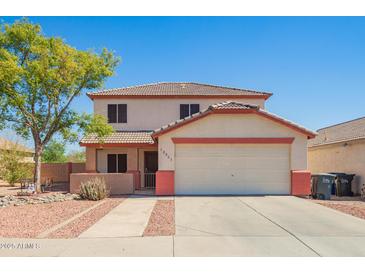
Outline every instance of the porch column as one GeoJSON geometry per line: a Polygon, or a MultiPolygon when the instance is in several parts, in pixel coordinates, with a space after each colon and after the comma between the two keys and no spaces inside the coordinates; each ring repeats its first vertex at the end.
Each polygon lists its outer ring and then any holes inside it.
{"type": "Polygon", "coordinates": [[[306,196],[311,194],[311,172],[308,170],[292,170],[291,173],[291,195],[300,196],[306,196]]]}
{"type": "Polygon", "coordinates": [[[158,170],[156,173],[156,195],[173,195],[175,194],[174,185],[174,173],[176,173],[172,170],[158,170]]]}
{"type": "Polygon", "coordinates": [[[86,159],[85,168],[87,173],[95,173],[97,169],[96,168],[96,148],[92,147],[86,147],[86,152],[85,150],[86,155],[86,159]]]}
{"type": "Polygon", "coordinates": [[[138,169],[138,148],[128,148],[127,163],[127,173],[129,173],[133,174],[134,182],[134,189],[140,189],[141,187],[140,171],[138,169]]]}

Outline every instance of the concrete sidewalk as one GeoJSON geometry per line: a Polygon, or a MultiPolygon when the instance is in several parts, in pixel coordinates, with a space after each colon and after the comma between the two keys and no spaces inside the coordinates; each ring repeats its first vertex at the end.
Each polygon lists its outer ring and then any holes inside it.
{"type": "Polygon", "coordinates": [[[144,198],[129,198],[127,199],[83,233],[78,238],[105,238],[128,237],[142,236],[145,228],[148,223],[150,216],[156,202],[157,198],[144,198]]]}
{"type": "Polygon", "coordinates": [[[0,257],[74,257],[144,257],[166,257],[173,256],[173,241],[172,237],[128,237],[124,238],[118,238],[70,239],[8,239],[0,238],[0,257]]]}

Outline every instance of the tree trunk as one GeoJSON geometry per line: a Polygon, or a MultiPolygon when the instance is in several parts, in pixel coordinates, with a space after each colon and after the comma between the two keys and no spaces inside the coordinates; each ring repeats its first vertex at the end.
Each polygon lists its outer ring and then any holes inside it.
{"type": "Polygon", "coordinates": [[[37,193],[41,192],[41,161],[42,147],[36,147],[35,152],[34,160],[35,164],[34,171],[34,177],[35,189],[37,193]]]}

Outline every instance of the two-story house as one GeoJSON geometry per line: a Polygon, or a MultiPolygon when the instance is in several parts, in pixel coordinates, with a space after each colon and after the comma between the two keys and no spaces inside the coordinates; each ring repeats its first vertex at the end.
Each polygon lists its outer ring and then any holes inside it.
{"type": "Polygon", "coordinates": [[[103,176],[114,194],[132,193],[136,190],[145,188],[156,189],[156,195],[245,194],[297,194],[310,184],[307,169],[307,140],[314,137],[316,133],[266,111],[265,102],[273,94],[264,92],[194,83],[158,83],[105,90],[86,94],[93,100],[95,113],[104,115],[116,131],[101,142],[93,135],[83,137],[80,145],[86,147],[86,169],[88,173],[80,177],[74,176],[71,188],[76,191],[81,181],[92,176],[103,176]]]}

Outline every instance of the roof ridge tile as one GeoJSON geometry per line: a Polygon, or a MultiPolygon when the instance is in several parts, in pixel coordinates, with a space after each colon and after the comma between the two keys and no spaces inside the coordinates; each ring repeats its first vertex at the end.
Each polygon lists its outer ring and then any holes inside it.
{"type": "Polygon", "coordinates": [[[157,82],[155,83],[150,83],[117,88],[103,89],[96,91],[87,93],[88,96],[119,96],[117,95],[126,96],[162,96],[166,95],[177,96],[250,96],[264,96],[266,99],[272,95],[272,93],[261,91],[232,87],[214,85],[202,83],[190,82],[157,82]]]}

